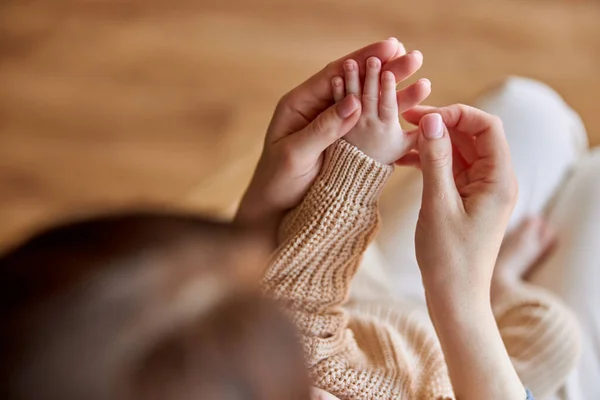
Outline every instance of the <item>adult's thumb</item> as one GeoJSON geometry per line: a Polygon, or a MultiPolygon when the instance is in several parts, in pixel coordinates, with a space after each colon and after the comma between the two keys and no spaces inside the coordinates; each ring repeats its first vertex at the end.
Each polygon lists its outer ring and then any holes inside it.
{"type": "Polygon", "coordinates": [[[453,200],[457,194],[457,190],[455,185],[452,167],[452,145],[446,128],[443,122],[441,115],[436,113],[426,114],[420,121],[419,128],[418,148],[423,176],[423,203],[426,204],[446,203],[453,200]]]}
{"type": "Polygon", "coordinates": [[[360,116],[361,104],[358,98],[352,94],[347,96],[340,102],[330,107],[317,116],[311,123],[302,130],[294,135],[298,148],[304,151],[311,152],[315,154],[319,154],[326,149],[338,139],[342,137],[354,127],[360,116]]]}

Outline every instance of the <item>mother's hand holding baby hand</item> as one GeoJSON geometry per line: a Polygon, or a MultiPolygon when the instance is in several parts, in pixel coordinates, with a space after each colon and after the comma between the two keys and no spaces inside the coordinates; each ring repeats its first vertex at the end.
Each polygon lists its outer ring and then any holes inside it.
{"type": "MultiPolygon", "coordinates": [[[[351,93],[338,103],[334,104],[331,82],[332,78],[343,75],[343,65],[345,60],[350,59],[356,60],[359,65],[359,77],[365,77],[364,64],[369,57],[377,57],[383,64],[382,69],[391,71],[401,82],[415,72],[422,66],[422,55],[417,52],[407,54],[403,46],[394,38],[369,45],[329,64],[321,71],[284,96],[278,104],[267,132],[263,152],[251,182],[244,196],[235,220],[242,224],[258,225],[269,232],[272,237],[284,213],[299,203],[320,171],[323,153],[325,149],[347,133],[356,123],[361,113],[361,101],[351,93]]],[[[405,103],[419,103],[423,98],[416,99],[416,95],[422,95],[409,87],[403,90],[405,103]]]]}

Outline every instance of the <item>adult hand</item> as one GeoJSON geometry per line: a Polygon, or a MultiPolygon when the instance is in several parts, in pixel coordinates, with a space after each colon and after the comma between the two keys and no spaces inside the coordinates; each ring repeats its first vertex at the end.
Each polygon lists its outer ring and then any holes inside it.
{"type": "Polygon", "coordinates": [[[517,182],[511,167],[509,151],[500,119],[468,106],[454,105],[442,108],[430,108],[418,107],[404,114],[409,123],[418,123],[418,151],[415,155],[423,172],[423,189],[422,204],[415,236],[417,260],[422,274],[428,309],[444,353],[456,398],[465,399],[526,399],[525,390],[513,366],[492,313],[490,299],[490,286],[495,262],[517,195],[517,182]]]}
{"type": "MultiPolygon", "coordinates": [[[[355,96],[350,95],[338,104],[334,105],[331,81],[334,77],[343,75],[343,61],[352,58],[360,64],[359,75],[364,79],[364,66],[367,58],[376,57],[383,61],[383,69],[393,72],[397,81],[402,81],[416,72],[422,66],[422,55],[418,52],[406,53],[403,46],[395,39],[387,39],[367,46],[331,63],[318,73],[284,96],[278,104],[268,130],[262,155],[252,180],[244,196],[235,221],[246,224],[259,224],[271,231],[275,229],[285,211],[297,205],[311,185],[320,170],[323,151],[352,128],[360,116],[361,104],[355,96]]],[[[429,93],[411,85],[397,93],[402,99],[403,111],[421,102],[429,93]]]]}
{"type": "Polygon", "coordinates": [[[410,123],[418,124],[418,161],[423,172],[423,197],[416,233],[416,253],[426,289],[440,293],[476,296],[480,299],[489,298],[490,284],[497,255],[511,214],[517,198],[517,181],[512,169],[509,150],[500,119],[477,109],[462,105],[454,105],[442,108],[417,107],[403,114],[410,123]]]}

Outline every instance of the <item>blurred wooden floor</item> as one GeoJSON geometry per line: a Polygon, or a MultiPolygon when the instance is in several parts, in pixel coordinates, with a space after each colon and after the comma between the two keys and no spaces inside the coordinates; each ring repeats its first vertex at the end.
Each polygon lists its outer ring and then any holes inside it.
{"type": "Polygon", "coordinates": [[[7,0],[0,3],[0,246],[9,243],[32,229],[60,217],[140,203],[178,205],[213,212],[227,208],[241,194],[258,156],[264,132],[276,100],[284,93],[329,61],[371,41],[396,36],[410,48],[419,48],[425,54],[425,66],[419,76],[429,77],[433,83],[432,104],[466,101],[511,73],[542,79],[558,89],[582,116],[589,129],[592,143],[600,144],[600,3],[592,0],[446,0],[307,0],[292,2],[277,0],[193,0],[31,0],[27,1],[7,0]]]}

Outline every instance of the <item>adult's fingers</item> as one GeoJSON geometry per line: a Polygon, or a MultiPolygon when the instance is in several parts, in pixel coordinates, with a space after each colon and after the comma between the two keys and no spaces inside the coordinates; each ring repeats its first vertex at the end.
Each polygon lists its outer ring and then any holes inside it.
{"type": "Polygon", "coordinates": [[[350,94],[344,98],[341,102],[330,107],[318,116],[305,128],[286,139],[291,141],[290,145],[293,146],[296,152],[305,154],[309,156],[317,156],[338,139],[345,135],[348,131],[354,127],[360,116],[361,104],[359,100],[356,96],[350,94]]]}
{"type": "Polygon", "coordinates": [[[395,54],[391,59],[394,59],[402,56],[406,54],[407,52],[404,45],[395,38],[393,37],[392,37],[387,40],[395,40],[399,43],[398,44],[397,50],[395,54]]]}
{"type": "MultiPolygon", "coordinates": [[[[423,78],[401,90],[397,91],[396,93],[398,113],[403,113],[419,104],[427,98],[431,93],[431,82],[427,79],[423,78]]],[[[418,126],[418,122],[413,124],[418,126]]]]}
{"type": "MultiPolygon", "coordinates": [[[[443,107],[440,111],[445,122],[450,129],[455,129],[467,137],[458,140],[467,140],[467,138],[472,137],[475,151],[477,158],[487,158],[497,161],[496,166],[500,168],[509,167],[510,161],[508,145],[500,118],[473,107],[459,104],[453,106],[443,107]]],[[[466,155],[466,157],[472,157],[472,155],[466,155]]]]}
{"type": "MultiPolygon", "coordinates": [[[[474,136],[462,132],[457,129],[451,129],[450,132],[454,150],[454,164],[455,175],[465,169],[465,167],[474,163],[478,157],[475,149],[474,136]],[[461,157],[456,157],[458,155],[461,157]]],[[[418,125],[421,119],[424,115],[441,112],[443,108],[439,108],[428,106],[417,105],[409,109],[402,113],[403,118],[408,122],[414,125],[418,125]]]]}
{"type": "Polygon", "coordinates": [[[359,68],[359,75],[361,79],[365,76],[365,66],[366,60],[370,57],[375,57],[382,61],[382,63],[386,63],[396,57],[399,50],[400,43],[394,38],[389,39],[371,44],[342,57],[328,64],[326,67],[286,95],[292,103],[297,100],[298,104],[294,104],[301,112],[309,118],[314,118],[330,104],[331,100],[331,93],[329,87],[331,79],[336,76],[343,76],[344,72],[343,65],[346,60],[351,59],[355,60],[358,64],[359,68]]]}
{"type": "Polygon", "coordinates": [[[444,125],[441,115],[433,113],[426,116],[421,120],[419,125],[420,135],[418,141],[418,150],[420,159],[420,163],[423,174],[423,207],[447,207],[458,203],[453,203],[459,198],[454,179],[452,167],[452,145],[447,130],[444,125]]]}
{"type": "Polygon", "coordinates": [[[442,107],[421,106],[415,107],[402,114],[410,123],[417,123],[424,116],[431,113],[437,113],[441,115],[448,129],[457,129],[469,134],[476,136],[488,129],[495,123],[496,117],[476,108],[462,104],[456,104],[448,106],[442,107]]]}
{"type": "Polygon", "coordinates": [[[344,76],[343,63],[348,59],[353,59],[359,63],[359,76],[364,77],[364,67],[366,60],[370,57],[376,57],[384,63],[394,59],[400,50],[400,44],[396,38],[390,39],[373,43],[336,60],[330,63],[323,69],[283,96],[278,105],[270,125],[267,139],[271,142],[275,142],[290,134],[302,129],[319,114],[330,106],[333,101],[331,87],[331,80],[337,76],[344,76]]]}
{"type": "Polygon", "coordinates": [[[467,165],[472,165],[478,158],[475,146],[475,137],[471,135],[467,134],[455,129],[451,131],[451,139],[457,152],[458,152],[467,165]]]}
{"type": "MultiPolygon", "coordinates": [[[[467,183],[467,169],[469,166],[463,158],[461,154],[457,151],[454,145],[452,147],[452,162],[454,179],[457,187],[467,183]]],[[[411,149],[406,155],[395,161],[395,164],[401,166],[412,166],[420,169],[421,160],[417,149],[411,149]]]]}
{"type": "Polygon", "coordinates": [[[464,158],[463,154],[459,149],[456,144],[455,138],[458,136],[450,134],[453,150],[453,171],[455,178],[461,173],[466,170],[472,165],[474,161],[473,162],[469,162],[464,158]]]}
{"type": "Polygon", "coordinates": [[[382,67],[382,71],[389,71],[393,72],[396,78],[397,82],[401,82],[411,76],[420,69],[423,63],[423,56],[421,52],[417,50],[415,50],[388,62],[382,67]]]}
{"type": "MultiPolygon", "coordinates": [[[[402,114],[407,121],[412,123],[420,119],[424,116],[435,112],[440,114],[449,130],[454,131],[458,131],[462,134],[473,138],[473,146],[476,158],[483,158],[490,159],[495,167],[500,171],[503,171],[510,168],[510,155],[501,120],[496,116],[487,113],[479,109],[461,104],[454,105],[438,108],[418,106],[402,114]]],[[[472,158],[472,155],[463,155],[472,158]]]]}
{"type": "Polygon", "coordinates": [[[402,116],[405,120],[411,124],[415,125],[419,125],[419,123],[422,117],[430,113],[437,112],[439,108],[431,106],[421,105],[417,105],[410,108],[403,112],[402,111],[402,116]]]}

